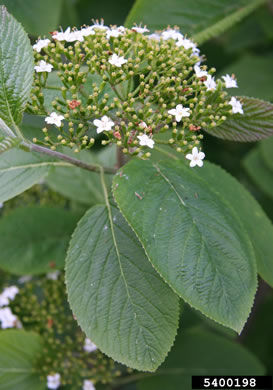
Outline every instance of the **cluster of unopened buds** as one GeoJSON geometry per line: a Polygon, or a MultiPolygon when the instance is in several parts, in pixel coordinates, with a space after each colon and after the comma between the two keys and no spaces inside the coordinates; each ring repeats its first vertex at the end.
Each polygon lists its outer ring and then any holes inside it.
{"type": "Polygon", "coordinates": [[[48,389],[55,390],[63,386],[69,385],[71,389],[95,390],[98,382],[105,384],[113,381],[113,379],[121,375],[120,367],[116,366],[113,360],[108,358],[101,353],[95,344],[80,331],[72,314],[70,316],[65,305],[61,309],[57,310],[66,297],[63,275],[60,271],[55,270],[38,279],[29,275],[20,277],[17,281],[20,289],[15,285],[8,286],[0,290],[0,330],[14,328],[33,331],[40,334],[43,344],[43,353],[36,363],[41,370],[40,375],[41,379],[46,381],[48,389]],[[52,304],[51,299],[56,301],[52,304]]]}
{"type": "Polygon", "coordinates": [[[205,155],[200,150],[200,142],[203,137],[200,131],[205,128],[218,126],[234,114],[243,114],[242,104],[234,97],[230,98],[224,88],[237,88],[236,77],[227,75],[217,79],[213,76],[215,69],[207,69],[207,65],[202,65],[203,58],[195,43],[186,37],[176,28],[150,34],[146,27],[136,26],[129,28],[113,26],[109,27],[97,22],[90,26],[52,33],[52,40],[40,38],[33,47],[35,54],[35,82],[32,99],[28,106],[28,111],[34,114],[44,116],[47,126],[43,130],[45,138],[33,140],[54,150],[60,145],[71,147],[75,152],[92,147],[98,134],[103,133],[103,139],[98,140],[103,144],[116,143],[127,154],[149,159],[151,150],[159,144],[168,144],[178,152],[182,152],[190,162],[190,166],[202,166],[205,155]],[[54,125],[58,129],[56,133],[47,125],[54,125]],[[160,135],[167,132],[167,138],[160,135]]]}

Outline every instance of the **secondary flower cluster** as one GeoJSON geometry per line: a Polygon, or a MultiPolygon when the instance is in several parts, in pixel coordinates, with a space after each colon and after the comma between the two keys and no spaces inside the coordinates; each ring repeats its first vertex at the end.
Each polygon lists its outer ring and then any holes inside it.
{"type": "Polygon", "coordinates": [[[35,54],[35,82],[32,99],[28,107],[29,112],[44,116],[47,126],[43,129],[44,138],[35,138],[34,142],[40,143],[55,149],[60,145],[66,145],[78,152],[82,149],[92,147],[99,134],[103,134],[102,144],[115,143],[120,146],[125,154],[137,155],[147,159],[150,155],[149,150],[162,143],[168,144],[191,160],[191,166],[197,165],[202,166],[203,153],[197,150],[203,136],[199,132],[204,128],[218,126],[233,114],[243,114],[242,104],[234,97],[230,98],[223,88],[237,88],[236,77],[227,75],[217,80],[213,75],[216,69],[207,69],[207,65],[202,65],[203,58],[195,43],[186,37],[176,28],[150,34],[146,27],[135,26],[130,29],[120,26],[105,27],[102,22],[89,26],[85,26],[79,30],[69,28],[64,31],[56,31],[52,33],[52,40],[40,38],[33,47],[35,54]],[[167,140],[160,135],[165,132],[168,136],[167,140]],[[55,130],[49,125],[55,125],[55,130]]]}
{"type": "Polygon", "coordinates": [[[41,336],[43,343],[43,349],[34,369],[40,373],[41,378],[47,384],[47,388],[53,390],[63,386],[68,386],[70,390],[95,390],[97,384],[104,384],[111,383],[113,379],[120,376],[123,370],[128,375],[128,370],[116,364],[100,352],[92,341],[85,336],[78,326],[68,306],[63,274],[58,271],[54,271],[41,278],[26,276],[19,278],[20,289],[15,286],[6,287],[0,295],[0,307],[9,304],[9,307],[0,308],[0,325],[4,328],[16,327],[16,322],[20,319],[20,328],[23,327],[25,331],[37,332],[41,336]],[[9,309],[13,316],[1,314],[3,309],[9,309]]]}
{"type": "Polygon", "coordinates": [[[13,314],[11,308],[7,306],[9,305],[11,301],[13,301],[16,295],[18,294],[19,290],[16,286],[11,286],[5,288],[0,295],[0,328],[4,329],[16,327],[17,328],[21,328],[22,326],[21,322],[18,320],[17,316],[13,314]]]}

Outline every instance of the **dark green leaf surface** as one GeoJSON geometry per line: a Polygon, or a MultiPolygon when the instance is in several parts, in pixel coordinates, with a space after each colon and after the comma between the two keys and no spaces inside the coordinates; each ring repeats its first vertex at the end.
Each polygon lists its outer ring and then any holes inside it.
{"type": "Polygon", "coordinates": [[[248,153],[243,161],[243,165],[249,176],[262,192],[272,199],[273,199],[273,173],[268,167],[263,160],[261,152],[260,147],[256,147],[248,153]]]}
{"type": "Polygon", "coordinates": [[[265,369],[256,357],[250,352],[239,344],[206,331],[193,330],[180,331],[175,344],[171,352],[162,366],[154,377],[147,378],[139,382],[138,387],[139,390],[176,390],[180,389],[187,390],[191,390],[191,375],[265,375],[265,369]]]}
{"type": "MultiPolygon", "coordinates": [[[[271,171],[271,172],[273,178],[273,163],[272,159],[273,153],[273,137],[272,137],[268,139],[267,139],[260,143],[260,147],[261,155],[265,164],[271,171]]],[[[273,105],[272,106],[273,108],[273,105]]]]}
{"type": "Polygon", "coordinates": [[[239,97],[238,99],[242,102],[244,114],[237,114],[223,123],[221,126],[205,129],[204,130],[210,134],[217,137],[228,140],[244,142],[256,141],[265,138],[267,138],[273,135],[273,104],[255,98],[239,97]]]}
{"type": "MultiPolygon", "coordinates": [[[[69,198],[88,205],[99,203],[103,201],[103,193],[101,188],[99,175],[73,166],[67,167],[60,167],[56,169],[48,176],[46,180],[49,186],[54,190],[69,198]]],[[[109,167],[114,167],[116,156],[116,147],[107,147],[98,153],[86,151],[77,154],[77,158],[91,164],[97,164],[109,167]]],[[[75,158],[75,153],[67,148],[63,152],[75,158]]],[[[107,175],[106,180],[109,187],[111,187],[112,175],[107,175]]]]}
{"type": "MultiPolygon", "coordinates": [[[[258,203],[252,196],[236,179],[219,167],[210,163],[206,163],[200,172],[200,176],[204,178],[209,185],[213,186],[220,197],[223,193],[227,202],[228,202],[242,222],[248,234],[254,249],[256,257],[258,271],[261,276],[267,283],[273,287],[273,225],[258,203]]],[[[272,175],[272,187],[273,185],[273,173],[272,175]]]]}
{"type": "Polygon", "coordinates": [[[34,274],[40,274],[52,271],[52,267],[58,269],[63,269],[68,245],[70,237],[76,225],[78,218],[71,212],[61,208],[53,207],[27,206],[29,207],[17,208],[7,215],[0,219],[0,268],[10,273],[19,275],[34,274]]]}
{"type": "Polygon", "coordinates": [[[9,126],[20,123],[22,118],[22,113],[28,100],[32,86],[33,78],[33,51],[28,37],[20,24],[7,12],[6,8],[2,6],[0,9],[0,116],[6,123],[9,126]]]}
{"type": "Polygon", "coordinates": [[[19,149],[12,149],[1,155],[0,163],[0,202],[3,202],[12,198],[28,189],[32,186],[37,183],[47,175],[52,167],[67,166],[68,164],[60,162],[37,153],[26,152],[19,149]]]}
{"type": "Polygon", "coordinates": [[[126,26],[130,27],[135,23],[146,23],[151,30],[161,30],[169,25],[173,26],[175,25],[179,26],[184,34],[188,34],[194,38],[198,43],[202,43],[211,38],[218,35],[226,30],[239,21],[257,7],[266,1],[260,0],[208,0],[204,2],[204,0],[171,0],[167,1],[163,0],[137,0],[130,12],[126,20],[126,26]]]}
{"type": "Polygon", "coordinates": [[[45,382],[41,381],[39,372],[35,367],[36,362],[42,350],[42,342],[40,336],[32,332],[26,332],[22,330],[6,330],[4,331],[0,331],[0,386],[1,390],[45,390],[46,386],[45,382]]]}
{"type": "Polygon", "coordinates": [[[5,5],[10,13],[17,19],[21,22],[24,27],[29,34],[36,36],[47,34],[51,31],[58,28],[59,24],[59,20],[61,15],[61,9],[63,0],[0,0],[0,4],[5,5]]]}
{"type": "Polygon", "coordinates": [[[72,237],[68,253],[66,265],[66,280],[69,302],[80,326],[98,347],[103,352],[120,362],[138,370],[153,371],[163,362],[174,341],[178,325],[179,311],[179,299],[153,268],[149,262],[137,238],[117,209],[114,205],[108,207],[101,205],[90,209],[80,221],[72,237]]]}
{"type": "Polygon", "coordinates": [[[184,300],[210,318],[239,332],[241,331],[249,315],[255,294],[257,281],[255,259],[252,246],[239,220],[224,199],[224,194],[219,195],[211,185],[194,170],[179,162],[172,162],[163,161],[153,165],[150,161],[133,160],[122,168],[115,177],[113,183],[114,195],[121,211],[138,236],[152,264],[168,283],[184,300]]]}

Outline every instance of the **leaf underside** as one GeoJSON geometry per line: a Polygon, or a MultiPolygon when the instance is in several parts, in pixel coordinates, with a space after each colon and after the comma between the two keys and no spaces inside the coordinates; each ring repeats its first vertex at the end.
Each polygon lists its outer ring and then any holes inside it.
{"type": "Polygon", "coordinates": [[[203,128],[206,132],[216,137],[228,140],[244,142],[256,141],[273,136],[273,104],[259,99],[246,97],[237,97],[242,102],[243,106],[244,114],[236,114],[233,118],[226,121],[220,126],[213,128],[203,128]]]}
{"type": "Polygon", "coordinates": [[[189,34],[199,45],[214,37],[219,35],[237,23],[249,14],[256,8],[265,3],[265,0],[206,0],[204,3],[204,0],[171,0],[167,1],[163,0],[137,0],[131,10],[124,24],[130,28],[135,23],[142,23],[152,30],[161,30],[165,28],[169,25],[173,27],[176,25],[180,27],[183,34],[189,34]]]}
{"type": "Polygon", "coordinates": [[[47,175],[52,167],[55,163],[54,159],[46,157],[37,153],[29,153],[19,149],[12,149],[2,154],[0,161],[0,202],[3,202],[12,198],[28,189],[32,186],[37,183],[47,175]]]}

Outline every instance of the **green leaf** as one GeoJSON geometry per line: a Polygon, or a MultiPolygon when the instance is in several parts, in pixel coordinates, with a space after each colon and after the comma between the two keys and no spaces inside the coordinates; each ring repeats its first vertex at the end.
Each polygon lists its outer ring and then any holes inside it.
{"type": "Polygon", "coordinates": [[[184,300],[210,318],[239,332],[241,331],[249,315],[255,294],[257,281],[255,260],[252,246],[238,218],[226,202],[224,194],[219,195],[215,188],[207,183],[205,179],[194,170],[180,162],[164,161],[154,164],[148,161],[134,160],[122,168],[115,177],[113,183],[113,192],[119,207],[122,213],[139,238],[151,262],[156,269],[169,284],[184,300]]]}
{"type": "MultiPolygon", "coordinates": [[[[261,157],[262,155],[263,160],[266,165],[271,171],[272,178],[273,176],[273,163],[272,159],[273,149],[273,137],[270,138],[260,143],[261,157]]],[[[272,106],[273,108],[273,105],[272,106]]]]}
{"type": "Polygon", "coordinates": [[[0,0],[0,4],[5,5],[10,13],[14,15],[23,25],[29,34],[36,36],[47,34],[58,27],[61,14],[61,9],[63,0],[0,0]]]}
{"type": "Polygon", "coordinates": [[[263,159],[261,153],[260,147],[256,147],[248,153],[243,161],[243,165],[249,176],[252,180],[261,190],[265,194],[273,200],[273,175],[272,171],[268,168],[263,159]]]}
{"type": "MultiPolygon", "coordinates": [[[[103,193],[101,188],[99,175],[96,173],[89,172],[77,167],[69,166],[65,167],[60,167],[54,170],[46,179],[48,185],[55,191],[69,198],[88,205],[99,203],[103,201],[103,193]]],[[[77,158],[91,164],[97,164],[110,167],[114,166],[116,155],[116,147],[107,147],[98,153],[86,151],[82,151],[81,153],[77,154],[77,158]]],[[[67,148],[66,147],[65,153],[71,156],[75,157],[75,153],[67,148]]],[[[112,179],[112,175],[107,175],[106,180],[109,187],[110,187],[112,179]]]]}
{"type": "Polygon", "coordinates": [[[120,362],[138,370],[153,371],[163,362],[174,341],[178,325],[179,313],[179,302],[178,298],[156,272],[149,262],[142,247],[136,237],[114,205],[105,206],[99,205],[90,209],[80,221],[77,228],[72,237],[66,261],[66,280],[69,302],[80,326],[98,347],[103,352],[120,362]]]}
{"type": "Polygon", "coordinates": [[[212,135],[223,139],[235,141],[246,142],[255,141],[272,136],[273,134],[273,104],[258,99],[245,97],[239,97],[239,100],[242,102],[244,114],[237,114],[223,123],[222,125],[212,128],[204,128],[205,131],[212,135]]]}
{"type": "Polygon", "coordinates": [[[3,5],[0,9],[0,116],[6,123],[9,126],[20,123],[22,118],[22,113],[28,100],[32,86],[33,78],[33,51],[28,37],[20,24],[9,14],[3,5]]]}
{"type": "MultiPolygon", "coordinates": [[[[267,283],[273,287],[273,225],[258,203],[252,196],[236,179],[219,167],[210,163],[206,163],[200,173],[209,185],[214,186],[215,190],[220,196],[224,194],[226,201],[235,212],[240,219],[244,226],[252,243],[256,258],[258,271],[261,276],[267,283]],[[217,178],[217,183],[215,186],[215,178],[217,178]]],[[[273,183],[273,173],[272,175],[272,185],[273,183]]]]}
{"type": "Polygon", "coordinates": [[[67,163],[59,162],[34,152],[27,152],[17,149],[11,149],[2,155],[0,161],[0,202],[3,202],[12,198],[28,189],[32,186],[37,183],[47,175],[52,167],[67,166],[67,163]]]}
{"type": "Polygon", "coordinates": [[[167,2],[164,0],[137,0],[131,10],[125,22],[126,26],[130,27],[135,23],[146,23],[151,30],[160,30],[165,28],[169,25],[173,26],[176,25],[180,27],[183,33],[191,35],[196,42],[200,44],[215,36],[219,35],[231,27],[249,14],[256,8],[265,3],[265,0],[209,0],[205,1],[201,0],[170,0],[167,2]]]}
{"type": "Polygon", "coordinates": [[[4,331],[0,331],[0,386],[1,390],[44,390],[46,387],[46,383],[41,380],[39,371],[35,366],[40,354],[42,351],[42,341],[39,335],[32,332],[28,332],[21,330],[6,330],[4,331]]]}
{"type": "Polygon", "coordinates": [[[191,375],[265,375],[265,369],[256,357],[244,347],[237,343],[206,331],[193,329],[180,332],[176,340],[176,342],[171,352],[162,366],[153,377],[147,378],[140,381],[138,385],[138,390],[175,390],[179,389],[188,390],[192,390],[191,383],[191,375]]]}
{"type": "MultiPolygon", "coordinates": [[[[272,71],[273,65],[273,60],[272,56],[257,56],[247,54],[247,55],[239,57],[237,61],[233,62],[222,70],[221,69],[221,74],[235,74],[238,81],[238,87],[236,90],[230,89],[230,93],[235,93],[240,96],[253,96],[257,98],[269,101],[273,101],[273,92],[272,88],[273,80],[273,75],[272,71]],[[251,80],[255,80],[255,83],[251,82],[251,80]]],[[[227,46],[230,43],[226,43],[227,46]]]]}
{"type": "Polygon", "coordinates": [[[0,154],[5,152],[17,146],[21,143],[21,139],[17,137],[1,137],[0,135],[0,154]]]}
{"type": "Polygon", "coordinates": [[[0,219],[0,268],[15,275],[38,274],[44,273],[52,271],[52,267],[58,269],[63,269],[68,245],[70,237],[76,225],[78,218],[70,211],[55,207],[28,206],[28,207],[17,208],[5,216],[0,219]]]}

